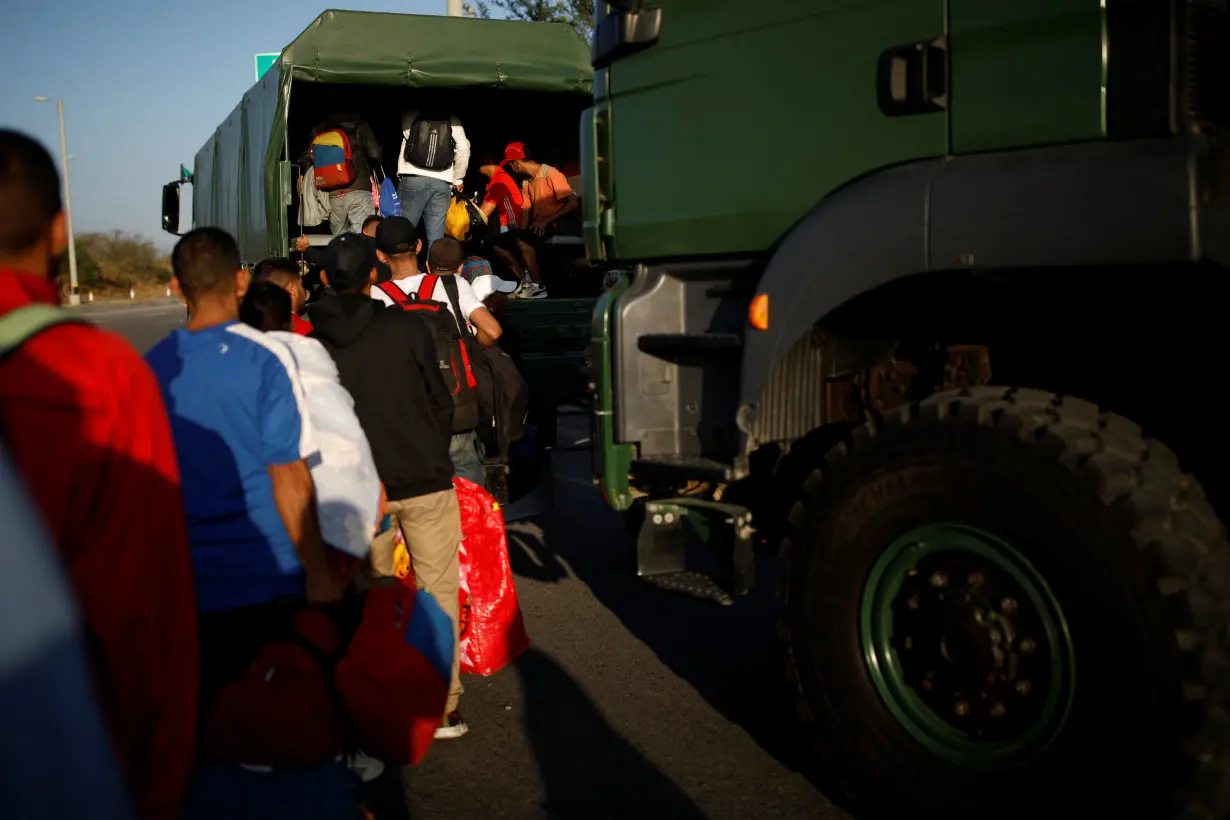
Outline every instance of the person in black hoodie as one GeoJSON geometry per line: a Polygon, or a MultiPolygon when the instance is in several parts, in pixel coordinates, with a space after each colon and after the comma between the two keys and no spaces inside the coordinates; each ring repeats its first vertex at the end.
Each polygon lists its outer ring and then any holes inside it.
{"type": "MultiPolygon", "coordinates": [[[[374,241],[360,234],[344,234],[333,239],[328,246],[330,265],[324,273],[324,283],[337,293],[307,308],[314,329],[310,336],[323,344],[337,365],[340,381],[353,397],[358,418],[370,442],[377,471],[388,495],[388,511],[396,526],[376,536],[372,544],[369,573],[374,583],[393,578],[395,534],[400,527],[412,560],[417,584],[428,591],[453,621],[455,641],[459,619],[459,574],[458,549],[461,537],[460,509],[452,483],[453,468],[448,448],[452,430],[453,403],[439,370],[433,336],[422,318],[399,309],[389,309],[369,296],[377,275],[374,241]]],[[[446,713],[436,736],[440,738],[461,737],[468,729],[456,710],[462,688],[459,677],[459,653],[454,643],[454,662],[446,713]]]]}

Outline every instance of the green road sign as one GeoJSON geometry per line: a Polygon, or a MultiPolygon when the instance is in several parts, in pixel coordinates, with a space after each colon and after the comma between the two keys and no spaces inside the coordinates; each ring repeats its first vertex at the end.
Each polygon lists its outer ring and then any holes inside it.
{"type": "Polygon", "coordinates": [[[255,55],[255,78],[258,82],[261,78],[277,60],[280,56],[280,52],[275,53],[260,53],[255,55]]]}

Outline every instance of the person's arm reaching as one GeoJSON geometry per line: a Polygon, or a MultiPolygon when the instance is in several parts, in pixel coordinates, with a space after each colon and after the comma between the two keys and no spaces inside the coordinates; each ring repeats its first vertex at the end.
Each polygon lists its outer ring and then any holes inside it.
{"type": "Polygon", "coordinates": [[[451,284],[456,286],[457,307],[474,328],[476,338],[483,347],[490,347],[500,338],[502,331],[500,324],[477,297],[471,284],[460,276],[452,276],[445,280],[446,291],[451,284]]]}
{"type": "Polygon", "coordinates": [[[476,340],[484,347],[490,347],[502,336],[502,327],[490,311],[480,303],[479,307],[469,314],[469,320],[474,327],[476,340]]]}
{"type": "MultiPolygon", "coordinates": [[[[410,339],[409,346],[419,370],[419,375],[426,390],[429,404],[438,427],[446,443],[451,439],[453,419],[453,400],[440,372],[435,349],[435,343],[427,326],[417,317],[404,313],[406,321],[402,323],[409,328],[406,332],[410,339]]],[[[406,374],[409,379],[413,374],[406,374]]]]}
{"type": "Polygon", "coordinates": [[[278,357],[271,357],[262,386],[261,419],[265,458],[272,485],[274,500],[304,571],[306,593],[309,601],[320,603],[335,601],[341,597],[341,585],[335,577],[327,557],[328,549],[321,536],[315,502],[315,490],[307,459],[318,456],[301,384],[293,364],[284,364],[278,357]]]}
{"type": "Polygon", "coordinates": [[[454,182],[460,191],[468,170],[471,151],[470,143],[458,118],[454,116],[451,120],[451,129],[454,142],[454,157],[453,170],[454,182]]]}

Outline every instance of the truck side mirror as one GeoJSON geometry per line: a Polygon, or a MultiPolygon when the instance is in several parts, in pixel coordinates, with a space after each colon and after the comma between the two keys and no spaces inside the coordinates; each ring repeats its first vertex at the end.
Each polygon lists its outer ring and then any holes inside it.
{"type": "Polygon", "coordinates": [[[162,189],[162,226],[163,230],[176,236],[180,235],[179,231],[180,215],[180,192],[181,180],[165,184],[162,189]]]}

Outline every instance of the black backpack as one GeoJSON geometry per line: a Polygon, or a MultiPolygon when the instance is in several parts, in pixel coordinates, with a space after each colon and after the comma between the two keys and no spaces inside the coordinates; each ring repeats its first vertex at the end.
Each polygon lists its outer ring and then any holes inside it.
{"type": "Polygon", "coordinates": [[[404,311],[413,311],[425,320],[432,332],[440,371],[454,403],[453,425],[452,429],[454,434],[478,429],[481,420],[476,378],[469,351],[446,305],[437,301],[408,296],[392,281],[381,282],[377,287],[404,311]]]}
{"type": "Polygon", "coordinates": [[[442,279],[460,332],[470,351],[469,356],[475,367],[479,403],[483,426],[481,430],[491,453],[499,460],[506,460],[509,447],[524,435],[529,405],[529,388],[513,360],[499,347],[484,348],[462,326],[456,277],[450,274],[440,277],[430,273],[424,280],[420,294],[434,292],[435,278],[442,279]]]}
{"type": "Polygon", "coordinates": [[[451,117],[420,113],[412,123],[407,137],[403,156],[406,161],[418,168],[435,171],[444,171],[454,164],[454,142],[451,129],[451,117]]]}

